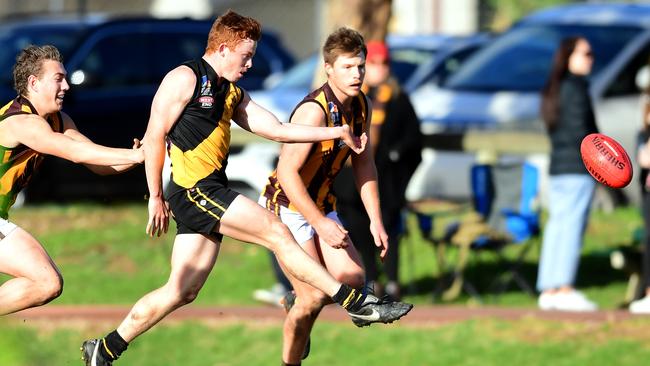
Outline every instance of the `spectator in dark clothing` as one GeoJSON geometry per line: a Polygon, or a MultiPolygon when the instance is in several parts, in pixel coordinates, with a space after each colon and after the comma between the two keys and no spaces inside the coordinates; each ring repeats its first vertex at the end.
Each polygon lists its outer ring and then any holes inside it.
{"type": "Polygon", "coordinates": [[[547,128],[552,147],[549,176],[549,218],[544,231],[543,243],[538,273],[537,287],[541,294],[537,302],[541,310],[594,311],[598,306],[573,287],[579,263],[584,233],[595,188],[595,181],[588,173],[581,159],[580,150],[581,141],[588,134],[598,132],[589,93],[587,76],[591,71],[593,59],[590,43],[583,37],[572,37],[562,41],[555,55],[551,73],[542,93],[542,115],[547,128]]]}
{"type": "Polygon", "coordinates": [[[642,127],[639,133],[638,140],[637,161],[640,167],[640,183],[642,199],[641,206],[645,231],[644,235],[643,260],[642,264],[643,276],[643,283],[645,286],[645,297],[632,302],[629,306],[630,313],[650,314],[650,179],[650,96],[650,84],[645,87],[642,96],[642,127]]]}
{"type": "MultiPolygon", "coordinates": [[[[367,43],[366,73],[363,90],[373,103],[370,139],[370,146],[375,156],[382,213],[390,244],[384,265],[387,279],[385,293],[398,300],[401,296],[398,275],[399,249],[399,235],[401,228],[401,211],[405,204],[405,191],[410,178],[421,160],[421,151],[422,145],[418,119],[408,97],[390,73],[388,48],[383,42],[371,41],[367,43]]],[[[385,289],[377,285],[379,275],[376,246],[369,230],[370,223],[355,185],[351,166],[346,166],[339,174],[334,186],[338,200],[337,210],[353,242],[362,256],[363,263],[366,270],[366,280],[369,286],[379,294],[385,289]]]]}

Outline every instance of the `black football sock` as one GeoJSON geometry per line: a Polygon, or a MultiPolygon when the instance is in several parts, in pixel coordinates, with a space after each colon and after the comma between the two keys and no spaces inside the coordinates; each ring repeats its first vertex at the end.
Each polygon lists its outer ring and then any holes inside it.
{"type": "Polygon", "coordinates": [[[117,330],[114,330],[101,340],[100,352],[104,357],[112,360],[116,360],[128,347],[128,343],[118,334],[117,330]]]}
{"type": "Polygon", "coordinates": [[[354,311],[358,310],[361,306],[366,298],[366,294],[343,283],[340,288],[336,294],[331,298],[336,302],[341,305],[344,309],[354,311]]]}

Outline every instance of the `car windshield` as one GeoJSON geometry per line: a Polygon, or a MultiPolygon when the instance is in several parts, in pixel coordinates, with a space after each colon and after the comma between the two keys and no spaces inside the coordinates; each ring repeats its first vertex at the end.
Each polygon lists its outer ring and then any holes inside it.
{"type": "MultiPolygon", "coordinates": [[[[423,49],[401,48],[391,50],[391,64],[392,72],[403,85],[412,75],[418,66],[431,61],[435,56],[435,51],[423,49]]],[[[282,79],[273,88],[292,89],[311,89],[313,77],[316,69],[319,56],[313,55],[293,67],[283,75],[282,79]]]]}
{"type": "Polygon", "coordinates": [[[642,30],[638,27],[626,26],[590,26],[542,25],[536,24],[517,26],[474,55],[452,76],[448,79],[444,86],[449,89],[471,91],[513,91],[536,92],[541,90],[550,71],[553,55],[561,39],[571,36],[584,36],[591,43],[594,54],[594,63],[592,75],[596,74],[615,57],[624,46],[642,30]]]}
{"type": "Polygon", "coordinates": [[[13,79],[12,72],[12,68],[15,62],[16,55],[26,46],[32,44],[38,45],[51,44],[57,47],[64,58],[69,52],[78,40],[83,30],[80,26],[75,27],[69,26],[45,26],[39,27],[31,26],[27,27],[5,26],[0,26],[0,44],[3,50],[0,54],[0,84],[11,84],[13,79]]]}

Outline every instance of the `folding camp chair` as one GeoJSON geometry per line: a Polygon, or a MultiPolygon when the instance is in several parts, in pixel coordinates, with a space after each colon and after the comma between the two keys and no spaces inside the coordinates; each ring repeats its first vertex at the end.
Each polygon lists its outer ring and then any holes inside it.
{"type": "Polygon", "coordinates": [[[458,297],[463,290],[477,300],[481,300],[478,289],[465,278],[464,274],[471,254],[489,251],[495,253],[499,267],[505,269],[493,279],[490,287],[498,294],[506,290],[513,280],[519,288],[534,296],[535,292],[532,287],[520,272],[521,266],[531,246],[531,239],[539,234],[539,223],[540,215],[538,195],[538,169],[526,161],[516,163],[499,163],[494,165],[480,164],[472,166],[470,174],[472,193],[473,214],[468,215],[462,220],[449,225],[440,241],[448,246],[457,247],[459,251],[456,262],[448,280],[449,285],[442,295],[443,300],[450,300],[458,297]],[[504,250],[509,244],[517,244],[519,248],[515,258],[511,260],[506,257],[504,250]]]}

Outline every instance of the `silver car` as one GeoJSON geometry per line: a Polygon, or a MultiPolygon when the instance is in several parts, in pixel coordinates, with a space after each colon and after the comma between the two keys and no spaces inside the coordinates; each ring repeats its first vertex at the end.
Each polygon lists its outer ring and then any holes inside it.
{"type": "MultiPolygon", "coordinates": [[[[553,55],[562,38],[578,35],[586,37],[593,47],[595,64],[590,78],[596,118],[600,131],[620,141],[632,157],[635,152],[635,138],[641,124],[638,88],[635,83],[635,75],[648,61],[650,54],[650,5],[646,4],[578,4],[553,7],[529,15],[473,55],[442,85],[423,84],[411,96],[415,109],[422,121],[422,129],[428,140],[422,163],[411,182],[407,195],[412,200],[430,197],[469,198],[469,166],[484,155],[528,159],[538,166],[542,174],[542,193],[543,197],[548,163],[549,144],[539,115],[540,91],[549,73],[553,55]]],[[[638,201],[638,186],[634,180],[624,191],[628,199],[638,201]]]]}

